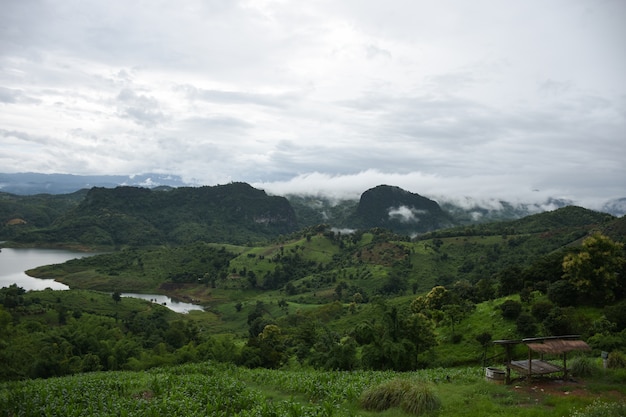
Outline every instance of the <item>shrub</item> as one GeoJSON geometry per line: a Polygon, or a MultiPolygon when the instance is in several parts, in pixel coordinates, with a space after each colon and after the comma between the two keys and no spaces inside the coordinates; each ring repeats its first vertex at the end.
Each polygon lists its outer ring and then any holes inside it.
{"type": "Polygon", "coordinates": [[[475,337],[475,340],[484,348],[485,348],[490,345],[490,343],[492,339],[492,337],[491,333],[487,332],[483,332],[475,337]]]}
{"type": "Polygon", "coordinates": [[[616,327],[615,330],[619,332],[626,329],[626,300],[612,306],[608,306],[604,308],[604,312],[605,316],[610,322],[615,323],[616,327]]]}
{"type": "Polygon", "coordinates": [[[590,358],[581,356],[572,359],[569,364],[569,367],[572,375],[578,377],[589,377],[594,375],[598,369],[594,361],[590,358]]]}
{"type": "Polygon", "coordinates": [[[593,349],[597,350],[610,352],[620,348],[626,345],[626,334],[608,334],[598,333],[588,338],[588,343],[593,349]]]}
{"type": "Polygon", "coordinates": [[[369,411],[374,411],[378,412],[386,410],[390,408],[401,407],[405,412],[418,415],[434,411],[438,409],[441,404],[439,399],[430,386],[423,383],[419,383],[404,379],[393,379],[377,386],[372,387],[366,390],[362,395],[360,401],[361,407],[369,411]]]}
{"type": "Polygon", "coordinates": [[[532,315],[524,312],[517,317],[516,324],[518,332],[525,337],[529,337],[535,335],[537,331],[537,326],[535,320],[532,315]]]}
{"type": "Polygon", "coordinates": [[[573,326],[575,322],[574,318],[572,316],[573,308],[565,308],[555,307],[550,312],[542,324],[547,333],[553,335],[565,335],[574,333],[573,326]]]}
{"type": "Polygon", "coordinates": [[[558,280],[553,283],[548,287],[548,291],[547,295],[550,301],[559,306],[565,307],[575,305],[578,297],[577,289],[573,284],[566,280],[558,280]]]}
{"type": "Polygon", "coordinates": [[[547,317],[554,306],[554,304],[549,301],[540,300],[534,303],[531,308],[531,312],[534,318],[539,321],[543,321],[547,317]]]}
{"type": "Polygon", "coordinates": [[[626,368],[626,355],[619,351],[614,351],[609,353],[607,361],[607,367],[611,369],[622,369],[626,368]]]}
{"type": "Polygon", "coordinates": [[[502,316],[506,319],[515,320],[519,316],[522,311],[522,304],[514,300],[506,300],[500,305],[502,316]]]}

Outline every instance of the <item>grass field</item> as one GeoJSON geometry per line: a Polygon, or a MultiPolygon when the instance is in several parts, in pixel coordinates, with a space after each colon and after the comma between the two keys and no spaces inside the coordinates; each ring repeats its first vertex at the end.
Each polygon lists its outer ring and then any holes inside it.
{"type": "Polygon", "coordinates": [[[378,412],[366,411],[361,401],[364,390],[401,379],[405,384],[426,387],[437,399],[438,408],[433,415],[446,416],[476,416],[497,415],[517,417],[546,416],[619,416],[626,408],[626,387],[622,376],[605,374],[586,381],[568,382],[550,380],[536,381],[532,385],[523,384],[507,386],[494,384],[484,380],[482,367],[442,368],[405,373],[387,371],[329,372],[310,370],[284,370],[250,369],[208,362],[155,369],[145,372],[98,372],[45,380],[33,380],[0,384],[0,409],[3,416],[57,415],[70,416],[201,416],[407,416],[416,415],[396,407],[378,412]],[[601,411],[609,414],[596,414],[601,411]]]}

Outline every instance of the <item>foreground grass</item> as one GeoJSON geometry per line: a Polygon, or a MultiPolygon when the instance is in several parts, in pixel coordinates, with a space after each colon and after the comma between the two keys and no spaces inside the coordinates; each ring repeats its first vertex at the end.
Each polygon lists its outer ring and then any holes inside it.
{"type": "Polygon", "coordinates": [[[365,371],[353,372],[326,372],[318,371],[250,369],[215,363],[203,363],[156,369],[146,372],[105,372],[82,374],[68,377],[5,383],[0,384],[0,415],[9,416],[51,415],[80,416],[86,415],[95,416],[115,415],[124,416],[236,416],[412,416],[398,407],[380,412],[368,412],[361,407],[360,399],[365,391],[398,378],[427,386],[441,402],[436,415],[449,416],[503,415],[510,416],[568,416],[583,412],[586,407],[619,407],[625,393],[619,391],[624,381],[606,383],[606,391],[567,396],[561,391],[543,391],[532,386],[500,386],[484,381],[481,368],[434,369],[407,373],[365,371]]]}

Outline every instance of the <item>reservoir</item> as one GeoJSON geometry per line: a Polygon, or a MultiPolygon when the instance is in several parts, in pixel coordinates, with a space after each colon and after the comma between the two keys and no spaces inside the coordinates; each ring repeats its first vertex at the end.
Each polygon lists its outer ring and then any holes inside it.
{"type": "Polygon", "coordinates": [[[14,283],[26,290],[42,290],[49,288],[56,290],[65,290],[70,288],[66,285],[55,281],[51,279],[40,279],[31,277],[25,274],[25,271],[39,266],[63,263],[71,259],[79,258],[91,255],[87,253],[74,251],[55,249],[36,249],[30,248],[24,249],[2,248],[0,252],[0,287],[7,287],[14,283]]]}
{"type": "MultiPolygon", "coordinates": [[[[57,282],[52,279],[41,279],[28,276],[24,271],[40,266],[63,263],[69,260],[94,255],[93,253],[56,249],[20,248],[0,248],[0,288],[16,284],[27,291],[34,290],[42,290],[49,288],[56,290],[65,290],[70,289],[67,285],[57,282]]],[[[178,302],[165,295],[149,294],[122,293],[122,296],[127,297],[141,298],[162,304],[174,311],[181,313],[187,313],[192,310],[204,310],[201,306],[189,303],[178,302]]]]}

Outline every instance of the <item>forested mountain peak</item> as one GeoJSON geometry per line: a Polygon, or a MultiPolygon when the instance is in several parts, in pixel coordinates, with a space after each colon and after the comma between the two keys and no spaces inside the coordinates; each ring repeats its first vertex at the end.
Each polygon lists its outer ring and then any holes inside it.
{"type": "Polygon", "coordinates": [[[441,208],[438,203],[418,194],[410,192],[396,186],[380,185],[366,191],[362,194],[354,215],[351,220],[358,227],[378,227],[387,228],[397,233],[401,233],[410,235],[453,226],[453,221],[441,208]]]}

